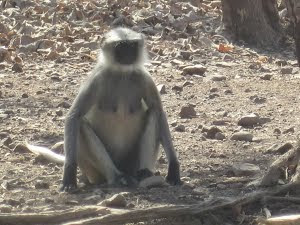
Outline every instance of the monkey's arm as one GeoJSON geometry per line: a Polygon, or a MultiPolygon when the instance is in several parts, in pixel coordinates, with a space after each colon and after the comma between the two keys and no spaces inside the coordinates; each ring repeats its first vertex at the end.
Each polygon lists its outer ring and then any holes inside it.
{"type": "Polygon", "coordinates": [[[95,101],[97,88],[94,86],[98,84],[95,76],[88,79],[87,83],[82,86],[70,109],[65,122],[64,139],[65,159],[63,177],[63,182],[61,190],[66,191],[76,188],[77,184],[76,178],[77,170],[77,157],[79,133],[81,120],[83,116],[87,113],[95,101]]]}
{"type": "Polygon", "coordinates": [[[173,145],[168,123],[167,118],[162,105],[160,95],[152,79],[149,79],[147,83],[148,83],[147,87],[149,88],[146,95],[146,103],[151,111],[152,111],[156,114],[158,122],[159,130],[158,129],[159,134],[159,138],[168,159],[168,174],[166,179],[169,183],[174,185],[181,184],[180,175],[180,166],[178,161],[176,152],[173,145]]]}

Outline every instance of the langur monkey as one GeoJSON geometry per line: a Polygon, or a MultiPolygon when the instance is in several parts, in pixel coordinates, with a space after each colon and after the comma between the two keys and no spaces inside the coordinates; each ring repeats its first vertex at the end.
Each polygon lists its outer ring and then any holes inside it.
{"type": "MultiPolygon", "coordinates": [[[[103,36],[99,60],[87,81],[83,84],[66,117],[64,135],[64,142],[65,158],[60,157],[56,160],[64,163],[63,179],[61,191],[69,191],[77,188],[77,164],[88,183],[95,184],[106,182],[113,185],[130,185],[152,175],[159,151],[159,144],[161,143],[165,151],[168,161],[168,173],[166,179],[169,184],[176,185],[181,183],[180,178],[179,163],[173,146],[166,116],[163,109],[159,93],[150,75],[143,65],[146,57],[144,35],[127,28],[115,28],[103,36]]],[[[34,152],[42,154],[51,154],[46,149],[28,144],[28,148],[34,152]]]]}

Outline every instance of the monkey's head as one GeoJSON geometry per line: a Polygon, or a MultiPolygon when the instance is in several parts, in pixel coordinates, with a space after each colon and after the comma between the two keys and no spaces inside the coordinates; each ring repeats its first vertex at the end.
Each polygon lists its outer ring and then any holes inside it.
{"type": "Polygon", "coordinates": [[[143,35],[127,28],[116,28],[105,34],[101,47],[102,51],[102,55],[105,62],[111,65],[129,66],[138,64],[142,64],[144,60],[146,54],[144,48],[144,39],[143,35]]]}

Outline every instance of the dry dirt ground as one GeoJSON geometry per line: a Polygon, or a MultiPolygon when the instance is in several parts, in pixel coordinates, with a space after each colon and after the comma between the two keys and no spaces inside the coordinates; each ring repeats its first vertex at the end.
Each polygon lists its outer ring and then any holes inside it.
{"type": "MultiPolygon", "coordinates": [[[[92,1],[75,1],[67,5],[62,0],[60,7],[51,2],[27,1],[14,8],[11,0],[0,12],[0,39],[1,43],[0,74],[0,211],[10,213],[41,212],[96,204],[117,193],[126,192],[127,208],[133,209],[146,208],[151,206],[193,204],[216,198],[230,198],[240,196],[253,191],[255,187],[246,184],[263,175],[271,164],[280,154],[274,144],[281,145],[288,142],[294,146],[298,136],[300,124],[299,113],[300,98],[298,93],[300,85],[300,74],[290,45],[285,45],[278,49],[261,50],[247,47],[240,43],[232,42],[233,49],[225,53],[220,52],[215,47],[225,39],[214,36],[221,23],[219,8],[206,8],[202,5],[195,6],[199,16],[187,22],[197,27],[196,32],[176,27],[177,22],[168,17],[170,21],[160,20],[149,10],[140,14],[139,20],[129,17],[126,13],[127,8],[122,9],[95,3],[98,8],[104,7],[104,11],[94,9],[87,4],[94,6],[92,1]],[[146,33],[150,60],[147,66],[157,84],[164,84],[165,92],[161,96],[181,165],[181,173],[184,184],[180,186],[169,186],[149,188],[140,188],[80,187],[78,194],[59,193],[58,189],[61,183],[62,167],[44,160],[27,151],[21,145],[26,139],[31,143],[49,147],[63,140],[64,118],[81,84],[86,78],[95,64],[96,48],[88,43],[98,43],[103,33],[108,30],[109,24],[121,15],[113,13],[118,9],[133,24],[135,29],[146,33]],[[250,163],[259,167],[259,171],[249,176],[235,174],[232,167],[241,163],[250,163]],[[265,122],[254,126],[246,127],[238,125],[239,118],[255,112],[265,122]],[[184,66],[199,64],[208,68],[203,75],[182,75],[184,66]],[[245,131],[253,134],[253,141],[233,141],[230,136],[239,131],[245,131]],[[195,110],[197,115],[192,118],[181,118],[179,114],[182,107],[190,104],[195,110]],[[212,127],[220,129],[221,138],[209,137],[206,131],[212,127]],[[100,23],[90,18],[101,12],[100,18],[104,18],[100,23]],[[41,42],[34,50],[27,46],[41,42]]],[[[238,216],[212,220],[201,218],[185,218],[171,222],[177,224],[250,224],[254,216],[264,215],[261,205],[253,206],[241,210],[238,216]]],[[[300,208],[297,204],[282,205],[264,205],[274,215],[297,212],[300,208]]],[[[163,153],[157,163],[157,169],[161,175],[166,176],[167,161],[163,153]]],[[[155,4],[147,3],[150,9],[164,12],[168,8],[162,0],[155,4]]],[[[132,10],[137,13],[145,6],[134,2],[129,7],[135,6],[132,10]]],[[[172,224],[163,220],[142,223],[145,224],[172,224]]],[[[185,6],[179,6],[185,16],[185,6]]]]}

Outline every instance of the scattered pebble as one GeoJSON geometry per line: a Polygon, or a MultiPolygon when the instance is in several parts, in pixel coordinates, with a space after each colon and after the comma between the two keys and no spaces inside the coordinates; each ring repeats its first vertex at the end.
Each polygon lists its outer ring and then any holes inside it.
{"type": "Polygon", "coordinates": [[[126,199],[125,199],[124,195],[120,194],[116,194],[111,197],[111,198],[103,200],[103,201],[98,204],[99,205],[105,206],[107,207],[118,208],[122,208],[126,207],[127,203],[126,199]]]}
{"type": "Polygon", "coordinates": [[[13,151],[19,153],[23,153],[28,152],[28,148],[23,144],[18,144],[14,147],[13,151]]]}
{"type": "Polygon", "coordinates": [[[166,88],[164,84],[160,84],[156,86],[158,87],[157,88],[160,94],[166,94],[167,92],[166,93],[166,88]]]}
{"type": "Polygon", "coordinates": [[[9,137],[8,137],[3,140],[3,144],[8,147],[9,147],[9,145],[13,142],[11,138],[9,137]]]}
{"type": "Polygon", "coordinates": [[[226,80],[226,76],[222,75],[213,75],[209,78],[213,81],[222,81],[226,80]]]}
{"type": "Polygon", "coordinates": [[[55,112],[57,116],[61,116],[59,117],[63,116],[63,111],[59,109],[57,110],[55,111],[57,112],[55,112]]]}
{"type": "Polygon", "coordinates": [[[197,75],[202,75],[200,76],[204,75],[205,71],[206,73],[207,68],[205,66],[198,64],[199,65],[188,66],[183,68],[182,74],[185,75],[192,75],[196,74],[197,75]]]}
{"type": "Polygon", "coordinates": [[[23,93],[21,97],[24,98],[28,98],[30,96],[26,93],[23,93]]]}
{"type": "Polygon", "coordinates": [[[239,132],[234,133],[231,137],[231,140],[240,141],[246,141],[251,142],[253,139],[253,135],[251,133],[243,131],[239,132]]]}
{"type": "Polygon", "coordinates": [[[176,85],[172,87],[172,90],[179,92],[183,91],[183,86],[176,85]]]}
{"type": "Polygon", "coordinates": [[[272,79],[270,78],[274,77],[270,74],[265,74],[261,76],[260,75],[260,79],[264,80],[268,80],[268,81],[272,79]]]}
{"type": "Polygon", "coordinates": [[[222,133],[221,129],[217,128],[219,127],[213,126],[208,128],[204,127],[202,130],[202,132],[205,132],[206,134],[206,138],[213,139],[215,139],[216,134],[218,133],[222,133]]]}
{"type": "Polygon", "coordinates": [[[281,70],[281,74],[286,75],[292,74],[293,70],[293,68],[291,67],[282,67],[281,70]]]}
{"type": "Polygon", "coordinates": [[[21,65],[17,63],[15,63],[12,67],[12,71],[20,73],[20,72],[24,72],[23,71],[22,65],[21,65]]]}
{"type": "Polygon", "coordinates": [[[260,172],[260,168],[256,165],[248,163],[243,163],[241,164],[237,164],[233,165],[232,170],[235,176],[251,176],[256,174],[260,172]]]}
{"type": "Polygon", "coordinates": [[[253,113],[251,113],[251,114],[243,116],[238,120],[238,125],[245,127],[253,126],[259,124],[260,120],[260,118],[257,114],[253,113]]]}
{"type": "Polygon", "coordinates": [[[38,189],[49,189],[49,185],[50,187],[49,183],[45,182],[41,180],[37,180],[35,184],[35,188],[38,189]]]}
{"type": "Polygon", "coordinates": [[[195,107],[191,105],[187,105],[182,107],[180,112],[179,115],[182,118],[192,118],[196,117],[196,112],[194,108],[195,107]]]}
{"type": "Polygon", "coordinates": [[[282,134],[293,133],[295,132],[295,128],[293,127],[291,127],[287,129],[282,132],[282,134]]]}
{"type": "Polygon", "coordinates": [[[185,126],[181,124],[179,126],[178,124],[175,128],[175,131],[181,132],[185,132],[185,126]]]}

